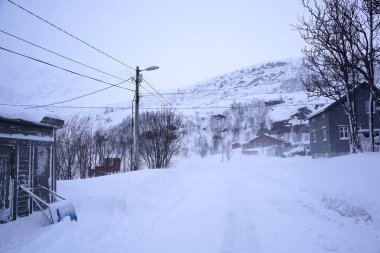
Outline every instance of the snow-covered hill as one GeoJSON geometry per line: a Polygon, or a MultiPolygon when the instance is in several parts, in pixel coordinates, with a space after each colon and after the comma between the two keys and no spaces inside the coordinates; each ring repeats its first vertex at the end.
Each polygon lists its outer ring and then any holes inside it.
{"type": "MultiPolygon", "coordinates": [[[[201,82],[172,91],[159,91],[174,106],[185,115],[193,115],[197,112],[206,114],[220,112],[226,109],[234,102],[249,102],[253,99],[259,99],[265,101],[266,105],[270,105],[270,117],[272,121],[279,121],[289,119],[303,107],[307,107],[310,111],[314,111],[316,107],[312,104],[324,103],[327,101],[318,101],[308,102],[307,96],[304,92],[300,79],[302,69],[300,58],[280,61],[263,63],[233,71],[201,82]]],[[[10,105],[45,105],[65,100],[107,87],[107,84],[97,82],[49,68],[32,68],[27,74],[16,69],[0,69],[0,109],[2,115],[17,117],[36,118],[41,118],[45,115],[57,116],[66,119],[74,114],[92,115],[101,118],[109,118],[112,124],[118,124],[125,116],[130,114],[131,110],[110,109],[114,107],[130,107],[134,92],[113,88],[76,100],[54,105],[56,107],[42,108],[29,108],[29,106],[8,106],[10,105]],[[78,107],[111,107],[109,108],[73,108],[69,106],[78,107]]],[[[142,89],[141,108],[158,108],[163,107],[162,98],[158,99],[142,89]]],[[[84,72],[92,76],[114,84],[117,80],[111,78],[84,72]]],[[[125,82],[124,87],[133,88],[133,84],[125,82]]],[[[131,73],[118,73],[122,76],[129,76],[131,73]]]]}
{"type": "MultiPolygon", "coordinates": [[[[313,112],[316,108],[315,104],[323,104],[327,101],[309,101],[301,83],[302,63],[301,58],[259,64],[244,68],[228,73],[170,92],[164,94],[174,107],[182,108],[183,113],[193,115],[195,111],[206,113],[209,112],[219,112],[224,110],[230,106],[233,102],[249,102],[256,99],[265,101],[266,105],[270,106],[270,117],[272,121],[278,121],[290,119],[292,115],[296,114],[301,107],[306,107],[313,112]]],[[[150,94],[144,94],[149,98],[150,94]]]]}

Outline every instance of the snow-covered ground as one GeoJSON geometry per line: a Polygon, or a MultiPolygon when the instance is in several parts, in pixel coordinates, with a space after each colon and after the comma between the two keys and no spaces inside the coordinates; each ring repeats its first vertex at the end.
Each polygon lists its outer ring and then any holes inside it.
{"type": "Polygon", "coordinates": [[[59,182],[59,193],[74,201],[78,214],[78,222],[72,222],[67,218],[56,225],[48,225],[41,214],[37,213],[0,226],[0,252],[121,252],[125,253],[154,252],[228,253],[233,252],[281,252],[302,253],[339,252],[380,253],[380,168],[380,155],[376,153],[317,160],[301,157],[282,159],[234,154],[231,161],[222,163],[221,156],[213,156],[202,159],[196,157],[177,164],[176,168],[163,170],[148,170],[83,180],[59,182]]]}

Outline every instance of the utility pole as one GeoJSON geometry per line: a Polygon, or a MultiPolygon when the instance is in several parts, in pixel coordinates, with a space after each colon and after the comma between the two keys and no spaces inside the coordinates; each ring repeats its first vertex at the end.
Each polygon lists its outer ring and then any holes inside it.
{"type": "Polygon", "coordinates": [[[139,148],[139,138],[138,140],[139,134],[139,119],[138,121],[139,113],[139,93],[140,73],[139,66],[137,66],[136,69],[135,86],[136,84],[135,91],[135,106],[134,117],[133,132],[134,136],[133,141],[133,160],[132,158],[133,163],[132,170],[136,170],[135,171],[139,169],[139,154],[138,156],[139,148]]]}
{"type": "Polygon", "coordinates": [[[135,86],[136,84],[135,91],[135,109],[134,114],[133,135],[134,135],[133,142],[133,147],[132,162],[133,162],[132,166],[132,170],[139,170],[139,161],[140,163],[139,156],[139,102],[140,98],[139,93],[139,86],[143,79],[141,74],[140,73],[140,72],[145,71],[151,71],[159,69],[159,67],[157,66],[151,66],[141,70],[140,71],[139,66],[136,67],[135,86]]]}
{"type": "Polygon", "coordinates": [[[132,126],[131,130],[132,142],[132,147],[130,151],[130,171],[133,171],[134,167],[134,151],[133,153],[134,147],[134,116],[134,106],[135,98],[132,99],[131,109],[132,107],[131,120],[132,126]]]}

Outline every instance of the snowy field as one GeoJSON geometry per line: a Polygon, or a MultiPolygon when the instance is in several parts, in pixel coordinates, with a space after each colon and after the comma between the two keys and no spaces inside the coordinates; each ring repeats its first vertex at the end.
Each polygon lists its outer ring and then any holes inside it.
{"type": "Polygon", "coordinates": [[[380,253],[380,155],[376,153],[315,160],[302,157],[284,159],[234,155],[230,161],[222,163],[220,155],[201,159],[196,157],[177,164],[175,169],[159,170],[148,170],[89,179],[59,182],[59,193],[73,201],[78,213],[78,222],[72,222],[67,218],[56,225],[48,225],[43,216],[39,213],[0,226],[0,253],[15,252],[109,252],[138,253],[143,252],[184,253],[277,252],[302,253],[341,252],[380,253]]]}

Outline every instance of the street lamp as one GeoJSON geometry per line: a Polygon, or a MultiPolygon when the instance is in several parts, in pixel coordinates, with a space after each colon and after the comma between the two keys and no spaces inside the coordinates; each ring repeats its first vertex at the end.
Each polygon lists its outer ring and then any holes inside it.
{"type": "Polygon", "coordinates": [[[135,91],[135,106],[133,130],[134,135],[133,144],[133,155],[132,159],[133,163],[132,166],[132,170],[138,170],[139,168],[139,158],[138,153],[139,147],[138,143],[139,131],[139,123],[138,119],[139,111],[139,85],[142,81],[143,80],[142,76],[139,72],[146,71],[151,71],[159,69],[159,67],[154,65],[141,70],[140,70],[138,65],[136,68],[136,73],[135,82],[136,86],[135,91]]]}
{"type": "Polygon", "coordinates": [[[159,67],[154,65],[149,67],[148,67],[143,70],[140,70],[143,71],[145,70],[146,71],[151,71],[159,69],[159,67]]]}

